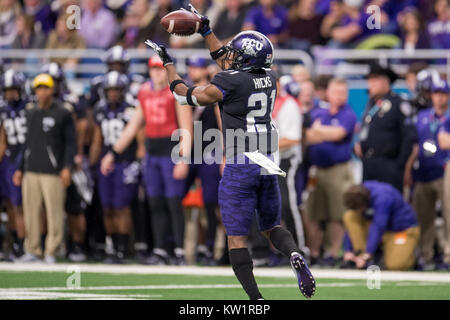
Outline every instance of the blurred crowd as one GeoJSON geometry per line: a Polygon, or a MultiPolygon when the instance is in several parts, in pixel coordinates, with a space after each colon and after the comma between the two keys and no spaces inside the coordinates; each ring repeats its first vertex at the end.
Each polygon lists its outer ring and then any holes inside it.
{"type": "MultiPolygon", "coordinates": [[[[0,66],[0,194],[3,211],[0,222],[0,258],[9,261],[54,263],[58,261],[101,261],[106,263],[183,264],[217,265],[229,263],[217,196],[223,165],[204,162],[200,164],[173,163],[170,156],[175,143],[169,138],[176,128],[193,131],[194,121],[203,121],[203,130],[222,127],[217,106],[190,108],[176,106],[167,84],[167,76],[159,59],[149,58],[145,75],[131,73],[127,49],[141,46],[147,38],[174,48],[203,47],[201,36],[183,37],[170,36],[159,24],[159,18],[183,5],[184,1],[128,1],[75,0],[60,1],[28,0],[20,1],[0,0],[0,43],[3,48],[105,48],[106,73],[92,78],[87,92],[77,96],[67,85],[64,68],[78,64],[76,58],[64,58],[42,65],[39,76],[27,78],[20,72],[0,66]],[[81,29],[68,30],[66,8],[73,4],[82,5],[81,29]],[[122,152],[114,156],[112,169],[101,168],[105,157],[118,144],[122,152]]],[[[449,165],[450,133],[449,88],[444,76],[424,62],[410,64],[406,77],[408,93],[395,94],[392,87],[399,76],[387,66],[371,62],[367,77],[368,99],[360,120],[349,102],[349,85],[345,79],[313,74],[304,65],[295,65],[285,74],[274,64],[279,89],[273,110],[273,118],[279,131],[279,153],[276,161],[288,176],[279,179],[282,202],[282,219],[313,266],[349,268],[364,268],[373,263],[392,270],[448,270],[450,259],[450,169],[449,165]],[[360,171],[362,182],[354,175],[360,171]]],[[[426,1],[301,0],[297,1],[199,1],[190,1],[200,12],[209,16],[214,31],[220,40],[228,42],[238,31],[252,29],[266,34],[277,47],[310,50],[315,44],[335,48],[400,48],[450,48],[450,8],[448,0],[426,1]],[[373,4],[381,8],[381,29],[367,29],[367,6],[373,4]]],[[[259,234],[255,220],[250,243],[255,266],[276,266],[290,264],[259,234]]],[[[220,69],[212,60],[194,56],[187,59],[186,81],[192,85],[207,84],[220,69]]]]}
{"type": "MultiPolygon", "coordinates": [[[[450,45],[450,18],[448,0],[401,0],[397,1],[375,0],[305,0],[289,1],[261,0],[257,1],[241,0],[193,0],[191,2],[201,14],[208,16],[219,39],[225,43],[241,30],[256,30],[268,36],[275,46],[282,48],[309,50],[316,45],[334,48],[360,48],[364,49],[385,48],[403,48],[409,50],[429,48],[449,49],[450,45]]],[[[181,0],[125,0],[119,1],[97,0],[1,0],[0,5],[0,48],[99,48],[106,49],[115,45],[120,45],[126,48],[142,47],[145,39],[150,38],[160,44],[175,48],[192,48],[204,46],[200,36],[186,38],[171,36],[160,25],[159,20],[169,12],[186,6],[188,2],[181,0]],[[68,31],[64,26],[74,13],[81,13],[78,27],[68,31]],[[81,8],[81,12],[70,8],[73,4],[81,8]]]]}

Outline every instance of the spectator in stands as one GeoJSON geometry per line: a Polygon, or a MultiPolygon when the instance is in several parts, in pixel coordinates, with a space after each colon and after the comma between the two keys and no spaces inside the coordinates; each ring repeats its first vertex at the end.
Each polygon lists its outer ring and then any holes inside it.
{"type": "Polygon", "coordinates": [[[102,0],[83,0],[82,5],[81,27],[79,31],[82,37],[83,37],[88,48],[98,48],[105,49],[111,47],[114,43],[118,35],[118,24],[114,15],[109,10],[102,7],[102,0]]]}
{"type": "MultiPolygon", "coordinates": [[[[441,127],[438,137],[439,147],[443,150],[447,150],[447,159],[444,176],[444,196],[443,194],[444,201],[447,201],[447,209],[450,205],[449,203],[450,195],[450,115],[447,115],[445,120],[441,127]]],[[[445,221],[446,230],[447,230],[446,246],[444,249],[444,265],[448,270],[450,267],[450,231],[450,219],[447,215],[447,219],[445,221]]]]}
{"type": "Polygon", "coordinates": [[[65,189],[71,184],[71,169],[76,150],[76,137],[74,123],[70,112],[59,101],[53,98],[54,82],[49,74],[40,74],[33,80],[33,85],[36,95],[36,101],[27,107],[27,123],[28,129],[23,150],[24,154],[20,167],[13,176],[14,185],[22,185],[24,218],[26,234],[25,245],[26,254],[19,259],[23,262],[37,261],[41,255],[41,206],[45,205],[47,225],[47,235],[45,245],[45,263],[55,263],[55,257],[58,249],[63,239],[64,229],[64,207],[65,189]]]}
{"type": "Polygon", "coordinates": [[[16,16],[20,13],[21,9],[18,3],[13,0],[4,0],[0,2],[0,48],[9,48],[14,40],[16,36],[16,16]]]}
{"type": "Polygon", "coordinates": [[[331,79],[327,89],[327,96],[329,103],[329,109],[317,108],[311,111],[311,120],[312,124],[306,131],[306,142],[309,146],[308,155],[309,163],[317,168],[316,173],[316,181],[309,195],[306,206],[307,233],[310,241],[311,258],[319,258],[324,232],[320,226],[325,224],[329,229],[330,246],[324,256],[322,263],[329,266],[335,266],[340,252],[344,235],[344,228],[342,219],[345,211],[343,200],[343,193],[354,183],[350,161],[352,154],[352,138],[357,119],[352,109],[348,104],[348,87],[346,81],[342,79],[331,79]]]}
{"type": "Polygon", "coordinates": [[[320,29],[324,16],[315,14],[315,8],[316,0],[299,0],[289,9],[289,47],[293,49],[307,50],[308,51],[312,45],[317,45],[322,43],[322,38],[320,33],[320,29]]]}
{"type": "Polygon", "coordinates": [[[225,26],[227,27],[217,28],[215,32],[216,37],[225,45],[238,33],[241,31],[247,12],[246,7],[243,0],[230,0],[225,2],[225,7],[220,13],[218,17],[216,25],[221,26],[225,26]]]}
{"type": "Polygon", "coordinates": [[[288,12],[286,7],[277,4],[277,1],[273,0],[260,0],[258,5],[248,10],[248,12],[244,22],[243,30],[254,30],[262,33],[268,37],[274,45],[279,47],[287,44],[289,36],[288,25],[288,12]]]}
{"type": "Polygon", "coordinates": [[[34,28],[36,32],[43,32],[47,34],[53,29],[55,28],[58,13],[54,10],[50,2],[42,0],[24,0],[24,10],[25,14],[33,17],[35,25],[34,28]]]}
{"type": "MultiPolygon", "coordinates": [[[[55,30],[50,32],[46,47],[48,49],[81,49],[85,48],[85,44],[84,40],[78,33],[78,29],[68,29],[66,21],[70,16],[66,14],[64,14],[59,16],[57,21],[55,30]]],[[[73,58],[68,56],[67,58],[54,58],[50,61],[55,62],[61,65],[64,65],[64,69],[74,70],[78,60],[77,58],[73,58]]]]}
{"type": "Polygon", "coordinates": [[[328,12],[324,18],[321,25],[320,31],[323,38],[328,39],[332,38],[332,32],[334,28],[340,25],[345,15],[345,4],[341,1],[331,1],[329,4],[329,8],[328,12]]]}
{"type": "Polygon", "coordinates": [[[15,39],[12,44],[12,48],[17,49],[33,49],[44,48],[45,44],[46,38],[44,34],[35,30],[35,25],[33,17],[28,15],[19,15],[16,20],[16,26],[17,34],[15,39]]]}
{"type": "MultiPolygon", "coordinates": [[[[413,205],[417,215],[419,224],[421,231],[421,235],[419,244],[421,257],[421,264],[427,268],[432,264],[432,260],[434,256],[434,245],[436,237],[435,223],[436,213],[436,202],[441,200],[442,206],[442,215],[446,221],[450,220],[450,199],[443,198],[443,179],[447,153],[440,149],[437,140],[439,131],[446,118],[450,116],[449,105],[449,90],[446,80],[432,85],[432,97],[433,107],[419,112],[416,122],[416,127],[418,135],[418,144],[415,145],[413,154],[407,168],[407,173],[412,174],[415,183],[413,194],[413,205]]],[[[450,262],[450,256],[446,259],[450,262]]]]}
{"type": "MultiPolygon", "coordinates": [[[[362,0],[344,0],[343,3],[337,3],[333,4],[332,9],[329,15],[325,17],[321,32],[323,37],[331,38],[327,45],[327,46],[337,48],[350,48],[354,47],[370,36],[379,33],[380,29],[374,28],[368,29],[367,24],[369,16],[363,9],[364,1],[362,0]]],[[[384,25],[387,21],[387,15],[383,12],[381,12],[381,24],[384,25]]]]}
{"type": "MultiPolygon", "coordinates": [[[[210,21],[210,25],[213,30],[217,22],[217,18],[220,11],[220,7],[213,4],[211,0],[191,0],[190,2],[196,9],[200,14],[208,17],[210,21]]],[[[204,47],[203,37],[199,34],[195,34],[188,37],[177,36],[173,35],[170,36],[170,43],[171,47],[176,48],[200,48],[204,47]]],[[[221,26],[222,28],[226,28],[226,26],[221,26]]]]}
{"type": "Polygon", "coordinates": [[[126,12],[121,25],[122,32],[119,38],[119,41],[124,48],[129,48],[137,46],[137,38],[139,31],[139,25],[141,16],[145,14],[145,11],[140,11],[136,10],[136,7],[130,6],[126,12]]]}
{"type": "Polygon", "coordinates": [[[413,8],[408,8],[401,12],[398,18],[400,22],[401,34],[401,48],[406,50],[411,53],[416,49],[423,49],[430,48],[430,42],[427,34],[424,28],[423,21],[418,10],[413,8]]]}
{"type": "MultiPolygon", "coordinates": [[[[407,8],[419,8],[419,0],[398,0],[394,1],[384,0],[369,0],[367,4],[368,6],[375,5],[381,8],[382,12],[385,12],[389,21],[387,25],[383,28],[385,32],[393,34],[399,34],[399,23],[397,18],[401,12],[407,8]]],[[[424,1],[430,1],[426,0],[424,1]]]]}
{"type": "Polygon", "coordinates": [[[162,1],[157,1],[161,4],[156,3],[152,5],[147,0],[134,0],[127,8],[125,15],[121,23],[122,25],[122,32],[120,36],[120,41],[119,41],[124,48],[128,48],[137,47],[145,41],[143,37],[149,37],[153,39],[152,35],[149,36],[150,33],[161,32],[162,29],[165,33],[165,42],[161,42],[167,46],[169,35],[162,27],[159,23],[160,19],[170,11],[167,11],[167,6],[170,6],[170,1],[166,0],[162,1]],[[150,28],[149,26],[152,21],[153,24],[150,28]],[[153,23],[157,20],[158,24],[153,23]]]}
{"type": "Polygon", "coordinates": [[[140,28],[139,33],[137,37],[137,47],[147,47],[144,43],[146,39],[151,39],[157,43],[165,46],[169,46],[169,40],[170,34],[161,26],[160,21],[161,18],[170,12],[174,10],[174,8],[170,0],[157,0],[154,6],[150,7],[147,0],[136,0],[133,4],[132,8],[138,8],[135,10],[143,11],[147,12],[141,17],[140,24],[140,28]]]}
{"type": "Polygon", "coordinates": [[[409,204],[403,200],[401,193],[389,184],[375,181],[367,181],[362,184],[350,187],[344,194],[344,204],[348,210],[344,216],[344,222],[348,235],[349,240],[345,249],[344,261],[353,261],[358,269],[364,269],[373,262],[375,253],[381,244],[384,257],[384,266],[389,270],[407,270],[414,266],[415,259],[414,252],[417,246],[420,234],[415,213],[409,204]]]}
{"type": "Polygon", "coordinates": [[[315,13],[318,15],[325,15],[329,13],[330,11],[330,7],[334,4],[332,3],[337,2],[334,0],[317,0],[316,4],[315,5],[315,13]]]}
{"type": "Polygon", "coordinates": [[[124,18],[129,8],[135,0],[118,0],[120,1],[114,0],[104,0],[103,2],[105,7],[111,11],[116,17],[118,21],[122,21],[124,18]]]}
{"type": "Polygon", "coordinates": [[[428,25],[428,33],[431,39],[431,44],[432,48],[441,49],[450,49],[450,6],[448,0],[436,0],[434,3],[434,10],[436,17],[428,25]]]}

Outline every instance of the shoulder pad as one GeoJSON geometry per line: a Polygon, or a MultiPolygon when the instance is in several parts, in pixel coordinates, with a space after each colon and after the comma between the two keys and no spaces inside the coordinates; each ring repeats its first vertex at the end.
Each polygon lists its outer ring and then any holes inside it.
{"type": "Polygon", "coordinates": [[[97,76],[93,78],[92,77],[91,84],[92,85],[97,85],[103,82],[104,76],[105,75],[101,75],[97,76]]]}
{"type": "Polygon", "coordinates": [[[125,96],[125,102],[130,105],[136,105],[136,100],[138,99],[135,99],[133,95],[129,92],[127,92],[125,96]]]}
{"type": "Polygon", "coordinates": [[[224,73],[233,75],[234,74],[238,74],[241,72],[237,70],[224,70],[226,71],[221,71],[224,73]]]}
{"type": "Polygon", "coordinates": [[[96,109],[101,110],[106,109],[107,105],[107,103],[105,99],[103,98],[101,99],[95,104],[94,109],[96,109]]]}

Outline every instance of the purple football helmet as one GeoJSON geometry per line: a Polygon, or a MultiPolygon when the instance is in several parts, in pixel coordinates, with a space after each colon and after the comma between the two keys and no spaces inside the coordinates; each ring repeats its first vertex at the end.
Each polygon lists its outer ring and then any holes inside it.
{"type": "Polygon", "coordinates": [[[105,62],[108,66],[108,71],[113,71],[110,66],[114,63],[118,63],[122,64],[124,69],[120,71],[122,72],[126,72],[128,68],[130,61],[130,59],[127,52],[122,46],[118,45],[116,45],[108,50],[106,53],[104,60],[105,62]]]}
{"type": "Polygon", "coordinates": [[[264,34],[254,31],[243,31],[236,35],[227,45],[228,54],[227,58],[232,55],[233,62],[230,69],[244,71],[248,71],[253,69],[266,68],[270,68],[273,61],[273,54],[274,50],[271,42],[264,34]]]}
{"type": "Polygon", "coordinates": [[[421,71],[417,74],[417,81],[416,88],[417,92],[425,91],[426,92],[430,92],[432,88],[433,84],[440,81],[440,76],[438,71],[434,69],[430,68],[428,68],[421,71]]]}
{"type": "Polygon", "coordinates": [[[12,69],[9,69],[5,71],[3,75],[0,79],[0,88],[3,90],[14,88],[19,90],[23,90],[26,79],[24,74],[22,72],[18,72],[12,69]]]}
{"type": "Polygon", "coordinates": [[[41,69],[41,72],[49,74],[54,80],[60,83],[64,83],[65,81],[65,77],[64,72],[61,67],[58,63],[53,62],[43,65],[41,69]]]}
{"type": "Polygon", "coordinates": [[[102,85],[104,91],[112,88],[122,89],[123,90],[127,88],[129,84],[129,81],[127,76],[117,71],[111,71],[106,74],[102,85]]]}

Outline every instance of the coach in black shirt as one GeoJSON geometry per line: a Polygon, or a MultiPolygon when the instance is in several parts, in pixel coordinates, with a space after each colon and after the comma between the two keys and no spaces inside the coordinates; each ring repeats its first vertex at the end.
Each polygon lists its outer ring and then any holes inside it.
{"type": "Polygon", "coordinates": [[[28,130],[25,144],[21,169],[14,174],[14,183],[18,185],[22,183],[24,219],[26,232],[25,248],[26,254],[20,259],[24,262],[38,260],[42,253],[40,245],[40,212],[42,203],[44,203],[47,219],[47,236],[45,246],[44,262],[54,263],[56,252],[63,239],[63,225],[65,189],[69,186],[71,179],[70,169],[76,152],[76,137],[74,124],[70,110],[66,109],[58,100],[54,100],[53,95],[54,81],[48,74],[40,74],[33,81],[37,102],[27,105],[27,124],[28,130]]]}

